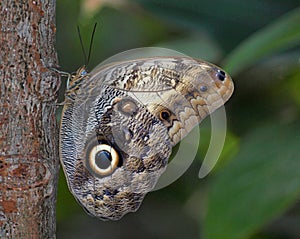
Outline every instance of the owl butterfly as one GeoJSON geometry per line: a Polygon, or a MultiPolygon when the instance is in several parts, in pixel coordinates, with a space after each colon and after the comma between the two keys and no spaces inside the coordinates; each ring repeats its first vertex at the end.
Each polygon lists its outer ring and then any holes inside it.
{"type": "MultiPolygon", "coordinates": [[[[138,209],[145,195],[153,189],[160,176],[165,170],[173,147],[208,115],[226,102],[230,97],[233,91],[233,83],[229,75],[215,65],[204,61],[183,56],[160,56],[140,58],[136,50],[132,50],[118,56],[109,61],[102,64],[88,74],[83,66],[70,78],[65,95],[65,102],[62,114],[60,133],[60,157],[70,190],[77,200],[86,210],[90,214],[104,220],[118,220],[127,213],[138,209]],[[132,59],[126,60],[129,55],[132,59]]],[[[149,52],[148,48],[141,50],[149,52]]]]}

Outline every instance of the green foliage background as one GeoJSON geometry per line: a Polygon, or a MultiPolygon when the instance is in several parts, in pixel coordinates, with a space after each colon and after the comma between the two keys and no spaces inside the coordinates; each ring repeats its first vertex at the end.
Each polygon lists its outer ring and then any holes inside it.
{"type": "Polygon", "coordinates": [[[120,222],[103,222],[88,216],[68,191],[63,174],[60,178],[57,207],[58,227],[58,238],[123,238],[160,238],[255,239],[300,238],[300,66],[300,5],[298,0],[255,0],[251,1],[229,0],[153,0],[103,1],[90,10],[83,10],[83,2],[72,0],[57,0],[57,46],[62,70],[73,72],[84,63],[76,27],[80,26],[84,42],[88,43],[94,22],[98,22],[98,28],[95,36],[90,69],[108,57],[128,49],[140,47],[159,46],[173,49],[194,57],[201,58],[221,66],[233,77],[235,84],[235,93],[226,105],[228,128],[226,143],[220,159],[214,170],[206,178],[199,180],[197,175],[209,141],[209,120],[205,121],[201,129],[201,142],[198,155],[189,170],[176,182],[164,189],[148,194],[138,212],[125,216],[120,222]]]}

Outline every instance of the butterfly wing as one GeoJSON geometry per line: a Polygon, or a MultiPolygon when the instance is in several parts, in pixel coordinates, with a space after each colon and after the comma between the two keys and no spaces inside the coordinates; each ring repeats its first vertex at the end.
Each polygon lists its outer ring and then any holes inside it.
{"type": "Polygon", "coordinates": [[[165,169],[173,146],[191,131],[204,118],[227,101],[233,90],[233,84],[229,76],[219,68],[209,63],[185,57],[167,57],[163,58],[148,58],[114,63],[98,68],[82,80],[76,90],[76,99],[68,101],[63,110],[60,137],[61,159],[70,189],[79,202],[91,214],[103,219],[119,220],[124,214],[138,209],[146,193],[152,190],[158,179],[165,169]]]}

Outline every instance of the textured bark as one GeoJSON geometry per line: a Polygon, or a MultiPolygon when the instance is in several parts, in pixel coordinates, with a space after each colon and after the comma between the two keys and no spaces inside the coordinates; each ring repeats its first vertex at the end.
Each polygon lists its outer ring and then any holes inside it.
{"type": "Polygon", "coordinates": [[[56,66],[57,58],[54,47],[55,29],[55,0],[0,0],[0,7],[0,129],[0,238],[55,238],[55,213],[56,187],[58,172],[57,129],[55,114],[57,93],[59,85],[59,78],[48,68],[56,66]]]}

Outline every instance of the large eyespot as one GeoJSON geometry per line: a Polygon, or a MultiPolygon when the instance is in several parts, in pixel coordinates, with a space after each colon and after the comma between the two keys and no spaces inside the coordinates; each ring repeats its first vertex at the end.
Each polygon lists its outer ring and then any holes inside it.
{"type": "Polygon", "coordinates": [[[88,156],[88,162],[89,166],[93,173],[97,174],[101,176],[106,176],[114,172],[114,171],[118,166],[120,160],[117,152],[114,148],[109,145],[105,144],[98,144],[100,145],[95,145],[90,151],[89,155],[88,156]]]}

